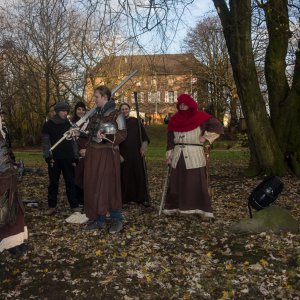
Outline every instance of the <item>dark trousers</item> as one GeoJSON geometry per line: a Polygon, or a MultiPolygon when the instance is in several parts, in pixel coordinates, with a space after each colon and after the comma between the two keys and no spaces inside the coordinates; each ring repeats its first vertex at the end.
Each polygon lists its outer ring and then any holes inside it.
{"type": "Polygon", "coordinates": [[[74,178],[74,167],[71,160],[65,159],[56,159],[52,166],[50,163],[48,166],[49,183],[48,190],[48,206],[54,208],[57,204],[57,200],[59,185],[59,181],[60,175],[62,172],[65,183],[67,198],[71,208],[78,207],[78,203],[76,197],[75,185],[74,178]]]}
{"type": "Polygon", "coordinates": [[[77,185],[75,186],[76,192],[76,196],[78,204],[83,205],[84,203],[84,190],[80,187],[77,185]]]}

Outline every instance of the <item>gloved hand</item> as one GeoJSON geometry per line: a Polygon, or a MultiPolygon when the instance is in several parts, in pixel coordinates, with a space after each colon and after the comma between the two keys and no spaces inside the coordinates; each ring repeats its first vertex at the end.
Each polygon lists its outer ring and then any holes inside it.
{"type": "Polygon", "coordinates": [[[53,159],[50,155],[49,157],[47,157],[45,158],[45,162],[48,164],[52,162],[52,164],[54,160],[53,159]]]}
{"type": "Polygon", "coordinates": [[[147,141],[143,141],[141,146],[140,151],[141,156],[144,156],[146,154],[148,147],[148,142],[147,141]]]}

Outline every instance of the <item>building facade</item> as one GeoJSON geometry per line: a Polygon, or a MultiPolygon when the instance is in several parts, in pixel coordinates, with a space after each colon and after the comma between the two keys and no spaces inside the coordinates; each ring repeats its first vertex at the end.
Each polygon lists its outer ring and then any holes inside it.
{"type": "Polygon", "coordinates": [[[113,96],[118,104],[125,102],[128,103],[133,111],[135,110],[134,101],[134,91],[138,96],[139,110],[147,122],[152,123],[161,123],[166,115],[173,114],[176,110],[176,106],[177,96],[183,93],[189,93],[202,106],[206,106],[202,99],[207,99],[207,85],[202,76],[204,66],[191,54],[167,54],[163,55],[145,55],[123,56],[111,56],[103,59],[92,71],[89,75],[89,79],[87,83],[86,101],[93,106],[92,99],[93,89],[100,85],[105,85],[112,89],[123,79],[133,71],[138,69],[138,73],[113,96]]]}

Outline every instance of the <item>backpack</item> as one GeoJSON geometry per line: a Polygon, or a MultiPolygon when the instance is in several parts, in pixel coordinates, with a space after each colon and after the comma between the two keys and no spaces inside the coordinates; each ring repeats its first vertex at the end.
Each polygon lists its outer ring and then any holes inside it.
{"type": "Polygon", "coordinates": [[[278,176],[271,176],[264,179],[251,193],[248,199],[248,207],[250,216],[252,219],[252,213],[251,208],[255,209],[256,210],[260,210],[268,206],[275,201],[281,192],[283,188],[283,183],[278,176]]]}

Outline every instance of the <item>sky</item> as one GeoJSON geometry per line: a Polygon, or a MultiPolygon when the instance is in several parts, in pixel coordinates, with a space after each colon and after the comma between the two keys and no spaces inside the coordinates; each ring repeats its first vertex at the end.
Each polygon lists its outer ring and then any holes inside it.
{"type": "Polygon", "coordinates": [[[156,31],[142,35],[139,39],[141,45],[145,52],[152,53],[178,53],[183,52],[181,48],[183,40],[187,34],[188,31],[195,26],[197,22],[209,14],[215,13],[215,9],[212,0],[194,0],[193,4],[189,5],[184,14],[182,15],[181,20],[176,32],[170,30],[169,35],[172,41],[162,47],[160,36],[156,31]]]}
{"type": "MultiPolygon", "coordinates": [[[[195,26],[198,21],[206,15],[215,11],[214,5],[212,0],[194,0],[193,4],[189,5],[182,17],[179,25],[177,31],[171,34],[172,38],[172,42],[170,42],[160,50],[161,42],[154,33],[149,35],[145,34],[140,40],[143,47],[149,53],[151,52],[156,53],[160,52],[173,53],[178,53],[182,52],[181,48],[183,40],[190,29],[195,26]]],[[[0,0],[0,7],[5,3],[11,3],[19,0],[0,0]]]]}
{"type": "Polygon", "coordinates": [[[184,38],[191,27],[194,27],[197,22],[198,21],[202,18],[209,13],[215,12],[215,9],[212,0],[195,0],[193,4],[191,5],[189,9],[184,15],[182,19],[183,21],[177,32],[175,39],[170,48],[168,51],[170,53],[175,53],[180,52],[180,49],[181,43],[184,38]]]}

